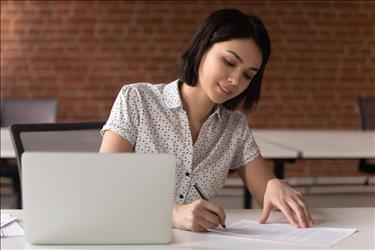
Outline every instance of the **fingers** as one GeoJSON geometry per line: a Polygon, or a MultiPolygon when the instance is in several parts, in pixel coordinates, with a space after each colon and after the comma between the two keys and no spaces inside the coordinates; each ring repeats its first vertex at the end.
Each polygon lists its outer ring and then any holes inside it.
{"type": "Polygon", "coordinates": [[[200,232],[207,231],[207,229],[213,229],[220,225],[220,224],[224,224],[225,220],[225,212],[221,207],[207,201],[200,199],[190,204],[192,208],[191,211],[191,217],[190,222],[188,227],[190,230],[200,232]]]}
{"type": "Polygon", "coordinates": [[[302,197],[300,198],[302,199],[297,199],[296,201],[302,208],[307,222],[307,226],[311,226],[315,223],[308,208],[308,207],[302,197]]]}
{"type": "Polygon", "coordinates": [[[294,227],[299,228],[299,225],[295,218],[293,213],[291,209],[287,203],[283,202],[281,204],[277,206],[286,217],[288,220],[294,227]]]}
{"type": "Polygon", "coordinates": [[[208,210],[202,210],[201,213],[201,218],[205,220],[214,226],[214,228],[222,224],[220,217],[208,210]]]}
{"type": "Polygon", "coordinates": [[[302,197],[297,196],[295,197],[291,197],[283,202],[281,202],[279,208],[291,223],[292,224],[297,227],[301,227],[305,228],[313,225],[314,223],[310,213],[306,204],[303,200],[302,197]]]}
{"type": "Polygon", "coordinates": [[[269,216],[270,212],[269,206],[273,206],[279,209],[286,217],[290,223],[296,227],[308,227],[314,225],[314,220],[313,220],[306,204],[301,193],[289,186],[287,182],[276,179],[269,180],[267,183],[266,191],[264,195],[264,200],[269,202],[265,202],[265,207],[261,216],[260,223],[264,223],[269,216]]]}
{"type": "Polygon", "coordinates": [[[219,217],[220,223],[221,224],[225,224],[226,215],[224,210],[223,208],[212,203],[204,200],[202,200],[202,202],[206,209],[210,211],[212,213],[219,217]]]}
{"type": "Polygon", "coordinates": [[[215,228],[220,224],[216,223],[212,223],[203,216],[197,215],[191,220],[191,224],[189,227],[190,230],[196,232],[204,232],[208,230],[206,229],[213,229],[215,228]]]}
{"type": "MultiPolygon", "coordinates": [[[[199,218],[198,219],[197,217],[199,226],[203,228],[204,230],[202,231],[207,231],[207,229],[213,229],[217,227],[221,223],[213,223],[206,218],[208,217],[203,217],[203,216],[199,218]]],[[[219,220],[217,219],[216,219],[217,221],[219,220]]]]}
{"type": "Polygon", "coordinates": [[[202,223],[192,223],[191,227],[189,228],[188,229],[194,232],[206,232],[207,230],[203,222],[203,225],[200,224],[202,223]]]}
{"type": "Polygon", "coordinates": [[[308,222],[307,215],[303,207],[304,205],[305,207],[304,203],[298,202],[300,201],[293,200],[288,204],[293,211],[293,212],[296,216],[298,219],[299,228],[300,227],[306,228],[308,226],[308,222]]]}
{"type": "Polygon", "coordinates": [[[272,206],[271,202],[267,201],[264,204],[264,206],[262,212],[261,218],[259,219],[259,223],[264,224],[269,217],[270,214],[273,206],[272,206]]]}

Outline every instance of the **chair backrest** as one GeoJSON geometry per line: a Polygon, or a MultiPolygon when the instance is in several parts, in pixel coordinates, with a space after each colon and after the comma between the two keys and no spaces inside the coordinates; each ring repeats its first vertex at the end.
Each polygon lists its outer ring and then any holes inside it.
{"type": "Polygon", "coordinates": [[[20,177],[22,178],[22,166],[21,157],[23,153],[27,151],[44,152],[97,152],[99,151],[102,138],[100,134],[100,130],[106,122],[81,122],[79,123],[55,123],[33,124],[15,124],[10,126],[11,136],[16,155],[20,177]]]}
{"type": "MultiPolygon", "coordinates": [[[[375,130],[375,98],[367,97],[359,97],[358,100],[358,105],[360,116],[360,123],[361,129],[366,130],[375,130]]],[[[359,164],[358,166],[360,171],[369,174],[374,174],[375,172],[375,164],[370,162],[365,159],[361,159],[359,160],[359,164]]]]}
{"type": "Polygon", "coordinates": [[[362,97],[358,98],[358,105],[359,109],[360,117],[361,128],[364,130],[375,130],[375,98],[366,97],[362,97]]]}
{"type": "Polygon", "coordinates": [[[13,124],[36,123],[52,123],[56,121],[58,101],[55,99],[1,99],[1,127],[7,127],[13,124]]]}

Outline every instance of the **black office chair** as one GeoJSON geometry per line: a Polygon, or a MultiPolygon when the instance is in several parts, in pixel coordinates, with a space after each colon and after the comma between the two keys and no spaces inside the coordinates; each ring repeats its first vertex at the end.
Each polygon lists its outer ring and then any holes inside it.
{"type": "MultiPolygon", "coordinates": [[[[358,104],[360,116],[360,123],[361,129],[366,130],[375,130],[375,98],[369,98],[362,97],[358,98],[358,104]]],[[[375,172],[375,164],[371,163],[364,159],[361,159],[358,166],[360,171],[366,173],[370,174],[374,174],[375,172]]]]}
{"type": "MultiPolygon", "coordinates": [[[[40,123],[51,123],[56,121],[58,102],[56,99],[1,99],[1,104],[0,123],[1,127],[8,127],[13,124],[23,124],[39,122],[40,123]]],[[[11,179],[16,197],[18,205],[20,204],[20,199],[21,193],[20,186],[20,182],[18,170],[16,164],[9,159],[1,159],[0,164],[0,175],[11,179]]]]}
{"type": "MultiPolygon", "coordinates": [[[[23,152],[29,151],[46,152],[97,152],[99,151],[102,138],[100,134],[100,130],[106,122],[81,122],[77,123],[55,123],[33,124],[17,124],[11,125],[11,137],[16,154],[19,176],[22,180],[22,163],[21,159],[23,152]]],[[[21,197],[20,199],[20,207],[22,206],[21,197]]]]}

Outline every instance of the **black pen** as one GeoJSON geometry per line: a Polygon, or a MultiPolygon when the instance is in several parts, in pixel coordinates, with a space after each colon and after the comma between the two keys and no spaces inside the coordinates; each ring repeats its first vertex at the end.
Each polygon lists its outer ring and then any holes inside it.
{"type": "MultiPolygon", "coordinates": [[[[196,190],[201,198],[207,201],[208,201],[207,197],[206,197],[196,182],[193,186],[196,190]]],[[[225,230],[226,228],[225,224],[221,224],[221,225],[225,230]]]]}

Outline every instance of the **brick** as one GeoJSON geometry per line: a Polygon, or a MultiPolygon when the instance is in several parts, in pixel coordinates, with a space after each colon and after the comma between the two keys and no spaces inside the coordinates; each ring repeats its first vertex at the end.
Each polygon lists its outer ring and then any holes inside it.
{"type": "Polygon", "coordinates": [[[336,1],[332,3],[334,8],[338,10],[342,9],[346,9],[352,11],[356,11],[360,9],[361,9],[362,4],[361,1],[336,1]]]}
{"type": "Polygon", "coordinates": [[[302,1],[301,4],[302,7],[310,10],[311,9],[317,9],[332,10],[332,1],[302,1]]]}
{"type": "MultiPolygon", "coordinates": [[[[257,109],[250,112],[252,127],[263,128],[343,128],[358,128],[358,115],[355,109],[355,102],[358,95],[375,97],[375,74],[372,69],[375,62],[374,5],[369,2],[345,3],[334,1],[227,1],[169,2],[88,2],[58,1],[48,5],[44,1],[10,2],[2,1],[1,34],[1,96],[33,98],[58,94],[61,103],[59,121],[106,119],[118,92],[123,84],[142,81],[159,82],[168,82],[176,79],[176,61],[201,22],[212,11],[219,8],[236,6],[245,11],[263,17],[271,36],[273,51],[264,78],[261,100],[257,109]]],[[[300,162],[291,168],[290,173],[297,175],[333,175],[338,173],[338,167],[326,170],[330,162],[300,162]]],[[[354,164],[343,161],[336,164],[345,166],[342,174],[356,174],[354,164]]]]}
{"type": "Polygon", "coordinates": [[[76,17],[78,18],[70,18],[66,20],[67,25],[68,24],[77,25],[94,25],[96,22],[96,18],[80,18],[76,17]]]}
{"type": "Polygon", "coordinates": [[[21,18],[13,20],[14,24],[17,25],[24,26],[41,25],[45,22],[44,19],[40,18],[30,19],[32,18],[21,18]]]}

